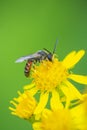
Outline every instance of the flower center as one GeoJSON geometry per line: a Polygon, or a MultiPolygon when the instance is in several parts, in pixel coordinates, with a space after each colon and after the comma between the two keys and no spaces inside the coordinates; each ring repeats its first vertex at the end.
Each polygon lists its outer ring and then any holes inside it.
{"type": "Polygon", "coordinates": [[[69,111],[65,110],[58,110],[54,112],[53,112],[48,115],[46,115],[46,116],[42,118],[41,127],[42,129],[40,130],[70,130],[72,126],[71,119],[69,111]]]}
{"type": "Polygon", "coordinates": [[[33,78],[33,82],[35,82],[36,86],[39,90],[51,91],[52,89],[57,87],[59,85],[67,78],[68,74],[67,70],[66,69],[62,64],[62,62],[59,62],[55,57],[53,62],[47,61],[49,60],[44,60],[39,66],[35,65],[34,69],[33,69],[31,77],[33,78]]]}

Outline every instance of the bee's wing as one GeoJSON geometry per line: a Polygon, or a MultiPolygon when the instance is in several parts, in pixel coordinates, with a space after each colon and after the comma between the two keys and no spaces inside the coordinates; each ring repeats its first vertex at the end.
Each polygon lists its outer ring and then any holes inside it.
{"type": "Polygon", "coordinates": [[[24,60],[29,60],[36,59],[42,56],[37,52],[36,53],[29,55],[21,57],[15,61],[16,63],[26,61],[24,60]]]}

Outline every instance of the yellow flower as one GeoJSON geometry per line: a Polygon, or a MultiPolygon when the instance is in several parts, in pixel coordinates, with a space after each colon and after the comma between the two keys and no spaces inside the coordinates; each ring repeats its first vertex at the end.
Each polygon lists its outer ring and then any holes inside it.
{"type": "Polygon", "coordinates": [[[81,104],[77,106],[70,109],[70,108],[67,109],[63,107],[61,110],[61,108],[54,110],[56,109],[51,110],[47,109],[44,109],[42,113],[41,120],[37,122],[34,122],[33,125],[33,129],[36,130],[87,130],[87,114],[85,117],[85,113],[84,109],[83,104],[81,104]]]}
{"type": "Polygon", "coordinates": [[[70,126],[73,126],[71,120],[70,114],[68,110],[66,109],[60,109],[56,111],[53,111],[46,109],[43,111],[43,114],[40,122],[37,122],[33,124],[33,126],[34,130],[73,130],[71,129],[72,127],[70,126]]]}
{"type": "Polygon", "coordinates": [[[11,104],[15,106],[15,108],[11,107],[8,108],[13,112],[11,112],[12,114],[17,116],[21,118],[27,119],[31,118],[31,117],[33,114],[36,107],[36,103],[37,105],[35,98],[28,92],[30,91],[25,91],[22,95],[18,90],[19,97],[18,98],[14,98],[13,101],[10,101],[11,104]]]}
{"type": "MultiPolygon", "coordinates": [[[[52,93],[51,104],[55,104],[55,105],[59,106],[60,102],[59,99],[60,101],[59,91],[57,90],[61,90],[64,95],[66,98],[66,108],[70,105],[70,101],[76,98],[77,99],[81,99],[82,101],[82,96],[81,94],[76,88],[69,80],[70,79],[82,84],[87,84],[87,76],[77,75],[70,72],[70,69],[74,67],[77,62],[82,58],[85,53],[85,51],[83,50],[77,51],[79,52],[74,51],[70,53],[65,57],[63,61],[59,61],[57,58],[53,58],[53,60],[51,63],[49,60],[45,60],[38,65],[35,65],[32,71],[31,77],[33,78],[33,83],[29,85],[25,86],[25,89],[29,89],[33,95],[37,93],[39,91],[41,92],[40,99],[39,103],[38,104],[34,113],[34,114],[38,114],[39,113],[43,110],[47,103],[49,97],[49,93],[52,93]],[[55,100],[56,98],[56,102],[55,100]]],[[[62,108],[62,105],[61,106],[62,108]]]]}

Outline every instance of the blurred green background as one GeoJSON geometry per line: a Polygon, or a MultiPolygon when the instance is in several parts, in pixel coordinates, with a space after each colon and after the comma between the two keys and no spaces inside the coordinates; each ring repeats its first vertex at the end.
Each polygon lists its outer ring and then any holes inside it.
{"type": "MultiPolygon", "coordinates": [[[[34,52],[41,49],[46,48],[52,52],[53,48],[53,47],[57,37],[59,41],[59,43],[56,52],[61,60],[67,55],[70,51],[75,50],[85,49],[87,52],[87,1],[85,0],[72,0],[74,1],[68,0],[43,0],[45,1],[37,0],[19,1],[4,0],[0,0],[0,130],[28,130],[32,129],[30,124],[28,122],[11,115],[9,109],[8,111],[9,104],[10,106],[9,102],[12,98],[17,96],[17,92],[18,90],[22,91],[23,90],[23,86],[29,83],[29,80],[25,77],[23,72],[24,70],[25,63],[17,64],[14,63],[15,60],[20,57],[34,52]]],[[[73,70],[74,73],[83,74],[87,75],[87,53],[83,58],[76,66],[73,70]]],[[[78,89],[79,88],[83,87],[81,85],[77,85],[78,89]]]]}

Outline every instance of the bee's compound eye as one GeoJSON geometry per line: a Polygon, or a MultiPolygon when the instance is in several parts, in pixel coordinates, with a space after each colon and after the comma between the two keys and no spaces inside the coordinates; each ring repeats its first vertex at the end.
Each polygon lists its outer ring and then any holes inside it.
{"type": "Polygon", "coordinates": [[[52,54],[48,54],[48,60],[52,61],[52,54]]]}

